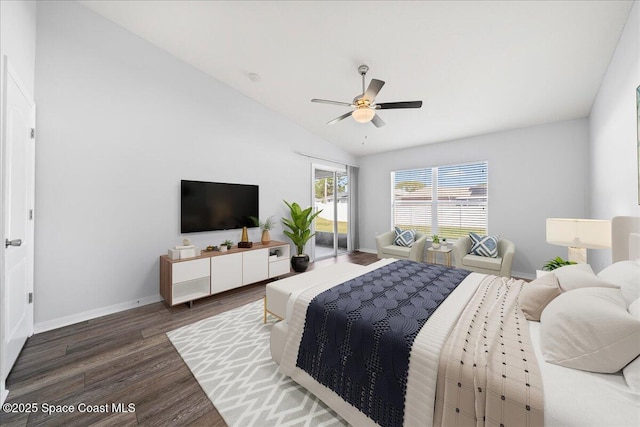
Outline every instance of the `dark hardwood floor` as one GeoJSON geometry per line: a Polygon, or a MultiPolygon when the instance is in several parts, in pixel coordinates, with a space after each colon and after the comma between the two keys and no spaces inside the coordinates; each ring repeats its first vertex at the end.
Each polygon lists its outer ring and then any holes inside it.
{"type": "MultiPolygon", "coordinates": [[[[156,303],[35,335],[29,338],[6,383],[10,392],[6,403],[38,404],[38,410],[33,412],[0,413],[0,426],[58,426],[98,426],[159,425],[226,426],[224,422],[164,333],[177,328],[263,298],[266,281],[193,302],[191,310],[185,305],[170,307],[163,302],[156,303]],[[135,411],[115,413],[78,413],[79,403],[100,411],[107,404],[110,410],[112,403],[135,404],[135,411]],[[63,411],[65,404],[76,409],[74,413],[56,412],[46,415],[42,410],[63,411]]],[[[367,265],[378,260],[375,254],[356,252],[311,264],[310,269],[337,262],[348,262],[367,265]]]]}

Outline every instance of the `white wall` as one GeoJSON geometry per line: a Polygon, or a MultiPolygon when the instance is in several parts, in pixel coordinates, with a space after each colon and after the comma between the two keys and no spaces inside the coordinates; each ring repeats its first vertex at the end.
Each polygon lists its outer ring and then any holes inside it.
{"type": "MultiPolygon", "coordinates": [[[[607,219],[622,215],[640,215],[638,188],[638,129],[636,105],[636,89],[640,83],[640,3],[636,2],[631,12],[616,50],[601,85],[590,114],[591,158],[591,214],[592,218],[607,219]]],[[[589,261],[597,272],[611,263],[611,251],[589,251],[589,261]]]]}
{"type": "MultiPolygon", "coordinates": [[[[32,1],[4,1],[0,2],[0,70],[4,70],[4,56],[8,58],[9,63],[19,78],[21,83],[32,99],[34,91],[36,38],[36,3],[32,1]]],[[[0,151],[0,203],[3,207],[0,211],[0,233],[1,241],[8,237],[4,231],[5,206],[2,186],[4,147],[0,151]]],[[[4,280],[0,277],[0,313],[6,314],[4,280]]],[[[0,402],[4,402],[7,394],[5,387],[5,373],[1,373],[0,378],[0,402]]],[[[4,358],[4,327],[0,327],[0,359],[4,358]]],[[[4,246],[0,251],[0,275],[1,277],[4,270],[4,246]]],[[[0,77],[0,88],[5,88],[3,77],[0,77]]],[[[5,114],[0,106],[0,118],[5,114]]],[[[0,96],[0,100],[4,100],[4,92],[0,96]]],[[[4,364],[0,361],[0,367],[4,364]]],[[[5,102],[0,102],[1,106],[5,102]]]]}
{"type": "Polygon", "coordinates": [[[34,89],[36,44],[36,1],[25,1],[1,0],[0,5],[0,58],[7,56],[12,67],[20,78],[24,87],[33,98],[34,89]]]}
{"type": "Polygon", "coordinates": [[[532,276],[549,259],[556,256],[568,257],[566,248],[547,244],[545,240],[545,219],[549,217],[582,217],[587,213],[588,175],[588,124],[586,119],[578,119],[428,145],[363,157],[359,159],[360,167],[360,239],[362,248],[375,249],[375,236],[390,229],[391,218],[390,171],[488,160],[489,172],[489,233],[498,234],[514,242],[517,248],[513,266],[514,275],[532,276]]]}
{"type": "MultiPolygon", "coordinates": [[[[283,199],[310,204],[311,159],[293,153],[297,150],[351,163],[354,158],[225,85],[209,77],[74,2],[39,2],[36,74],[36,100],[39,109],[36,190],[37,222],[36,234],[35,309],[36,331],[130,306],[131,301],[147,302],[159,298],[158,257],[183,239],[179,231],[179,179],[260,184],[260,217],[286,215],[283,199]]],[[[227,238],[238,242],[241,230],[188,234],[196,245],[218,244],[227,238]]],[[[280,226],[272,234],[273,239],[285,240],[280,226]]],[[[259,229],[251,229],[250,239],[259,240],[259,229]]]]}

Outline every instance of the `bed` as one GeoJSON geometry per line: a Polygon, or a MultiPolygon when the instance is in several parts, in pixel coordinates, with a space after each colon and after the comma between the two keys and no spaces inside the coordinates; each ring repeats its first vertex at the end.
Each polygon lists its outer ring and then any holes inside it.
{"type": "MultiPolygon", "coordinates": [[[[386,425],[475,425],[478,413],[488,426],[506,421],[505,425],[592,426],[640,426],[640,389],[632,389],[628,383],[635,374],[630,363],[622,361],[627,367],[612,373],[589,372],[545,361],[545,354],[555,350],[543,338],[556,332],[545,331],[543,325],[559,321],[549,314],[546,323],[544,316],[556,306],[561,322],[564,308],[553,300],[543,311],[542,322],[523,319],[521,309],[503,308],[518,305],[519,292],[526,285],[523,281],[474,273],[466,274],[424,322],[412,341],[403,392],[400,418],[380,416],[379,403],[358,408],[348,386],[356,381],[347,376],[352,374],[348,360],[339,375],[349,379],[337,381],[348,385],[334,388],[336,373],[328,381],[323,375],[326,358],[303,362],[310,348],[306,338],[313,320],[307,319],[307,312],[339,285],[353,282],[364,275],[389,275],[400,267],[414,269],[410,262],[384,259],[364,268],[360,265],[352,271],[342,268],[335,276],[329,271],[333,266],[325,267],[324,281],[291,293],[287,302],[285,320],[274,324],[271,337],[272,358],[280,365],[280,371],[311,391],[353,426],[386,425]],[[477,371],[475,359],[467,359],[474,350],[497,378],[479,378],[484,382],[482,387],[477,387],[477,375],[472,381],[476,386],[465,387],[464,369],[477,371]],[[479,342],[468,343],[464,335],[476,318],[496,319],[494,326],[485,322],[483,327],[496,336],[493,344],[479,336],[479,342]],[[500,300],[503,306],[494,305],[481,312],[474,304],[483,299],[500,300]],[[513,313],[510,326],[502,325],[501,312],[513,313]],[[483,400],[482,409],[477,409],[478,388],[483,400]],[[508,341],[506,329],[513,329],[514,341],[508,341]],[[488,342],[491,352],[483,347],[488,342]],[[522,341],[515,335],[522,332],[522,341]],[[454,342],[458,334],[463,339],[454,342]]],[[[640,276],[634,276],[640,269],[639,261],[621,261],[628,263],[623,271],[602,271],[608,282],[625,281],[624,286],[640,288],[640,276]]],[[[640,245],[640,234],[617,230],[618,236],[623,235],[630,260],[637,260],[640,255],[634,252],[640,245]]],[[[334,333],[323,330],[318,335],[325,337],[334,333]]],[[[621,292],[614,286],[602,292],[621,292]]],[[[635,368],[640,372],[640,359],[635,359],[635,368]]],[[[593,293],[602,291],[595,283],[593,293]]],[[[589,290],[570,295],[590,294],[589,290]]],[[[438,274],[449,274],[443,270],[438,270],[438,274]]],[[[625,319],[634,328],[633,320],[625,319]]],[[[386,348],[387,344],[378,344],[380,348],[386,348]]],[[[367,375],[375,377],[381,372],[367,375]]]]}

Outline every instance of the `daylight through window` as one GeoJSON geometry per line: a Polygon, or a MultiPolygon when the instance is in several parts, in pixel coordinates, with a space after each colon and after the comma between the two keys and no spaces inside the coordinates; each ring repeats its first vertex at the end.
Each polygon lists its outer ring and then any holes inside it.
{"type": "Polygon", "coordinates": [[[470,232],[475,232],[483,235],[487,234],[488,214],[488,161],[475,163],[398,171],[392,172],[392,211],[393,225],[405,229],[412,228],[429,235],[437,234],[441,237],[454,239],[466,235],[470,232]]]}

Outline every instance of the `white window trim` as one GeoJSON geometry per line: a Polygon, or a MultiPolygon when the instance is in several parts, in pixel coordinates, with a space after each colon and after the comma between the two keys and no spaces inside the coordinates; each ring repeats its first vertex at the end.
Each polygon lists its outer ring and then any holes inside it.
{"type": "MultiPolygon", "coordinates": [[[[395,180],[394,178],[396,173],[409,172],[419,170],[431,170],[431,175],[432,179],[431,186],[431,201],[421,202],[425,205],[430,205],[431,209],[431,234],[439,234],[438,211],[438,205],[447,205],[448,201],[438,201],[437,193],[438,189],[438,168],[463,167],[469,165],[485,164],[487,173],[486,180],[487,191],[486,200],[482,202],[466,201],[465,205],[475,205],[484,206],[486,211],[486,216],[485,233],[489,235],[489,171],[488,173],[489,164],[488,160],[479,160],[470,162],[441,165],[418,167],[414,168],[390,171],[390,185],[391,203],[390,210],[391,226],[392,230],[396,226],[395,221],[395,208],[396,204],[395,197],[395,180]]],[[[448,239],[453,241],[455,238],[444,236],[448,239]]],[[[422,203],[420,202],[413,202],[418,206],[422,203]]],[[[452,206],[457,203],[451,202],[452,206]]]]}

